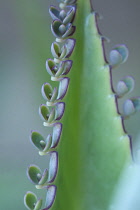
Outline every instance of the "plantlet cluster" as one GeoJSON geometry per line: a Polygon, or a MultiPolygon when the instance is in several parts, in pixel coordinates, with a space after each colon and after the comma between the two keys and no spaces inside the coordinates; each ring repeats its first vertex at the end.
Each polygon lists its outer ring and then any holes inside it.
{"type": "MultiPolygon", "coordinates": [[[[39,155],[50,155],[49,169],[46,169],[42,172],[40,168],[36,165],[30,165],[27,170],[27,175],[29,179],[36,187],[38,189],[46,188],[47,190],[45,209],[49,209],[52,205],[54,201],[56,195],[57,187],[50,183],[53,183],[57,174],[59,157],[58,152],[57,153],[56,148],[60,140],[62,129],[62,123],[58,121],[63,117],[65,109],[65,103],[61,101],[66,94],[68,87],[70,79],[66,76],[72,68],[72,60],[68,60],[74,50],[75,44],[75,39],[69,38],[75,31],[75,26],[73,26],[73,22],[75,17],[76,9],[75,0],[69,0],[65,1],[61,1],[59,9],[54,6],[50,6],[49,12],[53,20],[51,27],[52,34],[56,37],[56,41],[52,43],[51,47],[51,51],[53,58],[46,61],[46,69],[48,73],[51,77],[51,80],[58,83],[54,88],[48,83],[43,84],[41,91],[43,97],[46,101],[46,104],[41,104],[39,108],[39,114],[43,121],[44,126],[52,128],[52,133],[45,138],[39,133],[36,131],[32,131],[30,139],[33,144],[39,151],[39,155]]],[[[37,196],[33,193],[29,191],[26,194],[24,198],[24,203],[28,210],[29,209],[40,210],[42,206],[42,199],[37,199],[37,196]]]]}
{"type": "MultiPolygon", "coordinates": [[[[130,98],[125,101],[123,107],[123,113],[118,112],[118,99],[122,97],[133,90],[134,86],[134,79],[130,76],[123,77],[118,83],[115,91],[113,87],[111,73],[112,69],[125,62],[128,57],[128,48],[124,45],[118,45],[111,49],[109,63],[105,58],[103,45],[104,37],[100,33],[97,26],[98,13],[94,11],[90,1],[76,0],[59,0],[59,9],[51,5],[49,11],[53,21],[51,25],[51,30],[56,40],[51,44],[51,51],[53,58],[47,59],[46,64],[46,69],[54,84],[44,83],[41,90],[43,98],[46,100],[46,104],[41,104],[39,108],[39,114],[43,121],[43,125],[52,128],[52,132],[46,138],[36,131],[32,131],[30,138],[32,143],[39,151],[39,155],[50,155],[49,169],[45,169],[43,173],[37,165],[30,165],[27,170],[27,174],[30,181],[35,185],[37,189],[47,189],[45,210],[50,208],[56,210],[112,210],[112,198],[121,174],[125,167],[131,163],[131,139],[124,129],[123,121],[135,112],[140,110],[140,98],[130,98]],[[68,89],[69,87],[69,97],[64,99],[68,89]],[[73,24],[76,14],[76,28],[73,24]],[[68,86],[71,78],[72,85],[68,86]],[[70,71],[73,65],[74,71],[70,71]],[[66,74],[70,73],[70,78],[66,74]],[[70,37],[74,34],[74,38],[70,37]],[[72,59],[68,58],[72,55],[72,59]],[[63,137],[60,143],[61,136],[63,137]]],[[[24,197],[25,206],[30,210],[40,210],[42,207],[42,199],[38,199],[36,195],[29,191],[24,197]]]]}

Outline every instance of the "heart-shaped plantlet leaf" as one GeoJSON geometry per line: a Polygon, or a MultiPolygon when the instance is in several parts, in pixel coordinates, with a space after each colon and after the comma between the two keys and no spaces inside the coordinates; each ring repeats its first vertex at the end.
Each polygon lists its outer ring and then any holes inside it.
{"type": "Polygon", "coordinates": [[[117,94],[120,98],[121,97],[127,93],[132,91],[134,89],[134,85],[135,83],[133,78],[129,76],[128,76],[124,78],[118,82],[117,87],[117,94]]]}
{"type": "Polygon", "coordinates": [[[56,73],[55,72],[55,77],[58,77],[63,73],[65,65],[65,61],[61,61],[58,65],[58,69],[56,73]]]}
{"type": "Polygon", "coordinates": [[[45,169],[41,176],[40,181],[39,179],[38,185],[42,185],[46,183],[48,179],[48,169],[45,169]]]}
{"type": "Polygon", "coordinates": [[[24,205],[25,205],[27,209],[32,210],[34,210],[35,205],[37,202],[37,196],[33,193],[29,191],[25,194],[24,199],[24,205]]]}
{"type": "Polygon", "coordinates": [[[62,49],[59,44],[57,42],[53,42],[51,46],[51,51],[54,58],[61,59],[65,58],[67,51],[67,49],[65,45],[63,45],[62,49]]]}
{"type": "Polygon", "coordinates": [[[27,170],[27,175],[29,179],[32,183],[37,185],[39,182],[42,176],[42,173],[39,167],[35,165],[30,165],[27,170]]]}
{"type": "Polygon", "coordinates": [[[45,141],[46,143],[46,144],[43,150],[38,152],[40,153],[39,154],[42,156],[42,155],[46,155],[50,148],[51,148],[52,140],[52,135],[50,134],[49,133],[45,141]]]}
{"type": "Polygon", "coordinates": [[[140,98],[130,98],[132,99],[127,99],[124,103],[123,108],[124,114],[125,116],[129,116],[133,114],[138,111],[140,111],[140,98]]]}
{"type": "Polygon", "coordinates": [[[127,59],[128,58],[129,52],[126,46],[124,45],[118,45],[116,46],[111,50],[110,55],[110,63],[112,67],[115,67],[119,65],[120,64],[124,63],[127,59]]]}
{"type": "Polygon", "coordinates": [[[57,19],[53,21],[51,25],[51,30],[53,34],[56,38],[62,38],[63,33],[61,31],[61,25],[63,25],[62,21],[61,21],[57,19]]]}
{"type": "Polygon", "coordinates": [[[65,103],[63,102],[59,102],[56,104],[55,111],[55,120],[60,120],[62,117],[64,113],[65,107],[65,103]]]}
{"type": "Polygon", "coordinates": [[[45,184],[48,179],[48,171],[46,168],[43,173],[41,171],[39,167],[35,165],[30,165],[27,170],[27,175],[29,179],[32,183],[36,185],[37,189],[38,187],[38,185],[42,185],[45,184]]]}
{"type": "Polygon", "coordinates": [[[63,98],[66,94],[68,87],[70,79],[66,77],[65,77],[61,79],[59,84],[58,93],[57,100],[62,100],[63,98]]]}
{"type": "Polygon", "coordinates": [[[62,123],[58,123],[60,122],[56,123],[55,123],[53,128],[52,137],[52,141],[51,148],[54,148],[58,145],[60,138],[62,130],[62,123]]]}
{"type": "Polygon", "coordinates": [[[58,8],[54,6],[50,6],[49,12],[53,20],[56,20],[57,19],[63,22],[64,24],[71,23],[73,22],[75,15],[76,9],[75,7],[71,7],[69,11],[66,13],[65,10],[58,11],[60,10],[56,9],[58,8]]]}
{"type": "Polygon", "coordinates": [[[52,207],[50,206],[52,206],[56,195],[56,191],[57,189],[55,185],[50,185],[46,187],[47,189],[46,200],[46,205],[45,203],[46,206],[47,207],[42,210],[48,210],[48,209],[52,207]]]}
{"type": "Polygon", "coordinates": [[[76,11],[76,7],[71,7],[71,8],[66,15],[66,16],[63,20],[64,25],[65,24],[72,23],[74,20],[75,15],[76,11]]]}
{"type": "Polygon", "coordinates": [[[76,43],[75,39],[67,39],[65,43],[65,44],[67,51],[66,58],[70,57],[70,55],[71,55],[73,51],[75,46],[75,41],[76,43]]]}
{"type": "Polygon", "coordinates": [[[51,76],[58,77],[61,75],[64,70],[64,67],[65,63],[66,62],[62,61],[58,64],[56,65],[54,61],[52,59],[48,59],[46,62],[46,67],[47,71],[51,76]]]}
{"type": "Polygon", "coordinates": [[[73,35],[73,34],[75,31],[76,27],[74,26],[70,23],[68,23],[66,27],[65,33],[63,33],[62,37],[63,39],[68,37],[69,36],[73,35]]]}
{"type": "Polygon", "coordinates": [[[55,151],[54,151],[50,153],[50,157],[49,168],[48,181],[49,183],[53,182],[56,176],[58,167],[58,153],[55,151]]]}
{"type": "Polygon", "coordinates": [[[42,206],[43,200],[42,199],[38,199],[38,200],[35,205],[34,210],[40,210],[42,206]]]}
{"type": "Polygon", "coordinates": [[[34,146],[36,147],[41,151],[43,151],[46,145],[44,138],[41,134],[36,131],[32,131],[30,137],[30,139],[34,146]]]}
{"type": "Polygon", "coordinates": [[[52,24],[51,25],[51,29],[54,36],[58,38],[63,38],[61,39],[67,38],[67,37],[72,35],[75,31],[75,26],[74,26],[70,23],[69,22],[66,26],[59,20],[54,20],[52,24]]]}
{"type": "Polygon", "coordinates": [[[56,8],[58,7],[52,6],[50,6],[49,11],[50,14],[53,20],[58,19],[60,19],[60,11],[56,8]]]}
{"type": "Polygon", "coordinates": [[[44,120],[48,123],[52,123],[54,119],[55,115],[55,109],[53,108],[50,110],[46,105],[42,104],[41,104],[39,108],[39,114],[42,119],[43,120],[44,120]]]}
{"type": "Polygon", "coordinates": [[[49,59],[46,61],[46,69],[48,73],[52,76],[55,76],[56,72],[57,72],[58,68],[55,62],[53,61],[55,60],[49,59]]]}
{"type": "Polygon", "coordinates": [[[64,75],[68,74],[72,66],[72,62],[73,64],[72,60],[68,60],[64,61],[64,69],[62,74],[64,75]]]}
{"type": "Polygon", "coordinates": [[[41,89],[42,96],[43,96],[46,101],[47,99],[47,102],[55,102],[56,99],[58,94],[58,88],[56,87],[55,86],[53,90],[52,86],[48,83],[47,83],[43,84],[43,85],[41,89]]]}

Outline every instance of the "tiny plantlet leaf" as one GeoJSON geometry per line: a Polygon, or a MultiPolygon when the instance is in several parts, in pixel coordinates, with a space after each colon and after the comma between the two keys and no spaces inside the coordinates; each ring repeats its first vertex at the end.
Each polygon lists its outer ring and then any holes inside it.
{"type": "Polygon", "coordinates": [[[124,45],[118,45],[116,46],[111,50],[110,55],[110,63],[112,67],[114,67],[118,66],[118,65],[123,63],[126,62],[127,58],[128,58],[129,52],[126,46],[124,45]]]}
{"type": "Polygon", "coordinates": [[[64,19],[63,20],[64,25],[65,24],[72,23],[74,19],[75,15],[76,9],[75,7],[71,7],[71,8],[64,19]]]}
{"type": "Polygon", "coordinates": [[[54,76],[57,77],[59,77],[62,73],[64,71],[65,63],[67,61],[61,61],[59,65],[58,64],[58,69],[54,76]]]}
{"type": "Polygon", "coordinates": [[[62,100],[64,97],[66,93],[68,88],[69,82],[70,79],[66,77],[65,77],[61,79],[59,84],[58,93],[57,100],[62,100]]]}
{"type": "Polygon", "coordinates": [[[135,83],[133,78],[129,76],[128,76],[124,78],[119,81],[117,85],[117,94],[120,98],[121,97],[127,93],[132,91],[134,88],[135,83]]]}
{"type": "Polygon", "coordinates": [[[75,7],[71,7],[69,11],[66,13],[64,10],[60,11],[54,6],[50,6],[50,7],[49,11],[52,18],[54,20],[58,19],[59,20],[63,22],[63,24],[65,24],[72,23],[74,19],[75,15],[76,9],[75,7]]]}
{"type": "Polygon", "coordinates": [[[48,169],[45,169],[44,172],[43,172],[39,182],[38,181],[38,185],[42,185],[46,183],[48,179],[48,169]]]}
{"type": "Polygon", "coordinates": [[[70,57],[74,49],[76,40],[74,39],[67,39],[65,43],[65,44],[67,51],[66,58],[70,57]]]}
{"type": "Polygon", "coordinates": [[[42,87],[41,91],[42,95],[45,100],[50,101],[52,96],[53,90],[50,84],[48,83],[46,83],[42,85],[42,87]]]}
{"type": "Polygon", "coordinates": [[[69,22],[66,26],[66,29],[63,33],[61,30],[60,26],[63,25],[63,22],[59,20],[54,20],[51,26],[51,29],[54,36],[58,38],[64,38],[62,39],[69,37],[67,36],[71,36],[75,31],[75,26],[74,26],[70,23],[69,22]]]}
{"type": "Polygon", "coordinates": [[[124,103],[123,108],[124,114],[127,116],[129,116],[133,114],[138,111],[140,111],[140,98],[130,98],[132,99],[127,99],[124,103]]]}
{"type": "Polygon", "coordinates": [[[37,201],[37,196],[33,193],[29,191],[25,194],[24,199],[24,205],[25,205],[27,209],[32,210],[33,210],[37,201]]]}
{"type": "Polygon", "coordinates": [[[55,113],[55,120],[60,120],[62,117],[64,113],[65,107],[65,103],[63,102],[59,102],[56,104],[55,113]]]}
{"type": "Polygon", "coordinates": [[[53,42],[51,46],[51,50],[52,54],[54,57],[54,58],[58,59],[62,59],[70,57],[70,56],[72,53],[74,49],[75,43],[75,39],[67,39],[65,42],[65,43],[61,49],[60,46],[57,42],[53,42]]]}
{"type": "Polygon", "coordinates": [[[54,151],[50,153],[50,156],[49,169],[48,181],[49,183],[53,182],[57,174],[58,166],[58,153],[54,151]]]}
{"type": "Polygon", "coordinates": [[[27,175],[30,181],[34,184],[38,184],[41,178],[41,176],[39,176],[41,173],[42,175],[42,173],[39,167],[35,165],[30,165],[27,170],[27,175]]]}
{"type": "Polygon", "coordinates": [[[51,30],[54,36],[58,38],[61,38],[62,36],[61,32],[59,30],[60,25],[61,27],[62,22],[59,20],[54,20],[51,25],[51,30]]]}
{"type": "Polygon", "coordinates": [[[55,115],[55,110],[53,107],[50,111],[49,109],[45,104],[41,104],[39,108],[39,114],[42,119],[43,120],[44,120],[49,123],[52,123],[54,119],[55,115]]]}
{"type": "Polygon", "coordinates": [[[58,144],[61,134],[62,130],[62,124],[60,123],[55,123],[53,128],[52,139],[52,143],[51,148],[55,148],[58,144]]]}
{"type": "Polygon", "coordinates": [[[56,186],[54,185],[51,185],[47,186],[46,203],[46,208],[42,210],[48,210],[52,205],[54,201],[56,194],[56,186]]]}
{"type": "Polygon", "coordinates": [[[61,59],[65,58],[67,51],[67,49],[65,45],[61,48],[60,47],[58,43],[57,42],[53,42],[51,46],[51,51],[54,58],[61,59]]]}
{"type": "Polygon", "coordinates": [[[34,146],[35,146],[40,150],[42,151],[44,148],[44,146],[41,146],[43,145],[39,143],[42,141],[44,141],[44,137],[39,133],[36,131],[32,131],[31,134],[30,139],[34,146]]]}
{"type": "Polygon", "coordinates": [[[58,7],[52,6],[50,6],[49,11],[50,14],[53,20],[58,19],[62,20],[60,19],[61,15],[60,17],[60,11],[56,8],[58,7]]]}
{"type": "Polygon", "coordinates": [[[43,199],[39,199],[36,203],[34,209],[35,210],[40,210],[42,206],[43,201],[41,200],[43,199]]]}
{"type": "Polygon", "coordinates": [[[68,74],[72,66],[72,61],[70,60],[65,60],[67,61],[63,61],[65,62],[63,74],[64,75],[68,74]]]}
{"type": "Polygon", "coordinates": [[[69,24],[67,24],[66,28],[66,32],[64,33],[62,37],[63,39],[68,37],[69,36],[73,35],[73,32],[74,34],[76,27],[75,29],[75,25],[74,27],[70,22],[69,24]]]}
{"type": "Polygon", "coordinates": [[[41,92],[44,99],[48,102],[54,102],[56,100],[58,93],[58,88],[56,87],[55,86],[53,90],[52,86],[48,83],[47,83],[43,84],[43,85],[41,89],[41,92]]]}
{"type": "Polygon", "coordinates": [[[46,147],[45,145],[43,152],[45,153],[49,151],[47,150],[49,150],[52,143],[52,136],[53,135],[49,134],[46,139],[46,147]]]}

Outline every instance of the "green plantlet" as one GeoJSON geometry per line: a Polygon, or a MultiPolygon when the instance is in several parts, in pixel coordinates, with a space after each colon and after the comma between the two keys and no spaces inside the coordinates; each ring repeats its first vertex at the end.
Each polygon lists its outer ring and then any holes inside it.
{"type": "MultiPolygon", "coordinates": [[[[118,99],[129,93],[134,89],[134,79],[129,76],[122,78],[117,85],[116,92],[113,88],[111,73],[112,69],[125,62],[128,57],[128,50],[126,46],[122,44],[116,46],[110,51],[109,62],[105,59],[104,48],[104,38],[98,29],[97,22],[99,17],[98,13],[94,11],[90,0],[59,0],[59,8],[54,6],[50,6],[49,12],[52,18],[51,30],[56,40],[51,44],[51,52],[53,57],[46,60],[46,69],[50,77],[53,82],[43,84],[41,91],[43,97],[46,101],[46,104],[41,104],[39,108],[39,115],[43,121],[43,125],[52,129],[51,133],[47,137],[43,137],[39,132],[35,131],[31,132],[30,140],[39,152],[40,155],[50,155],[49,168],[42,171],[37,165],[30,165],[27,170],[28,179],[39,189],[46,189],[46,201],[44,209],[61,210],[118,210],[114,198],[120,178],[124,169],[132,164],[131,150],[132,144],[131,139],[124,129],[124,120],[134,113],[140,110],[140,98],[132,98],[128,99],[124,102],[122,115],[118,110],[118,99]]],[[[24,198],[25,206],[29,209],[38,210],[42,208],[42,201],[38,200],[35,194],[28,191],[24,198]]]]}

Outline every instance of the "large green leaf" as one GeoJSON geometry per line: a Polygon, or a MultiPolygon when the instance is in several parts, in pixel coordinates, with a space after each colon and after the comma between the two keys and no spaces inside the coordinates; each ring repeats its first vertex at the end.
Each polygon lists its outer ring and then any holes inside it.
{"type": "Polygon", "coordinates": [[[68,94],[65,99],[66,105],[64,116],[62,121],[63,125],[63,130],[61,140],[57,148],[59,159],[59,168],[57,177],[54,183],[57,187],[57,191],[54,204],[51,209],[56,210],[108,210],[111,206],[111,200],[123,169],[131,160],[130,151],[130,139],[123,129],[121,116],[117,113],[116,100],[111,87],[111,83],[110,68],[104,57],[104,52],[102,38],[98,31],[96,20],[96,13],[91,12],[90,4],[89,1],[78,0],[77,6],[76,23],[76,31],[75,35],[76,41],[76,46],[73,55],[73,67],[70,73],[70,82],[68,94]]]}

